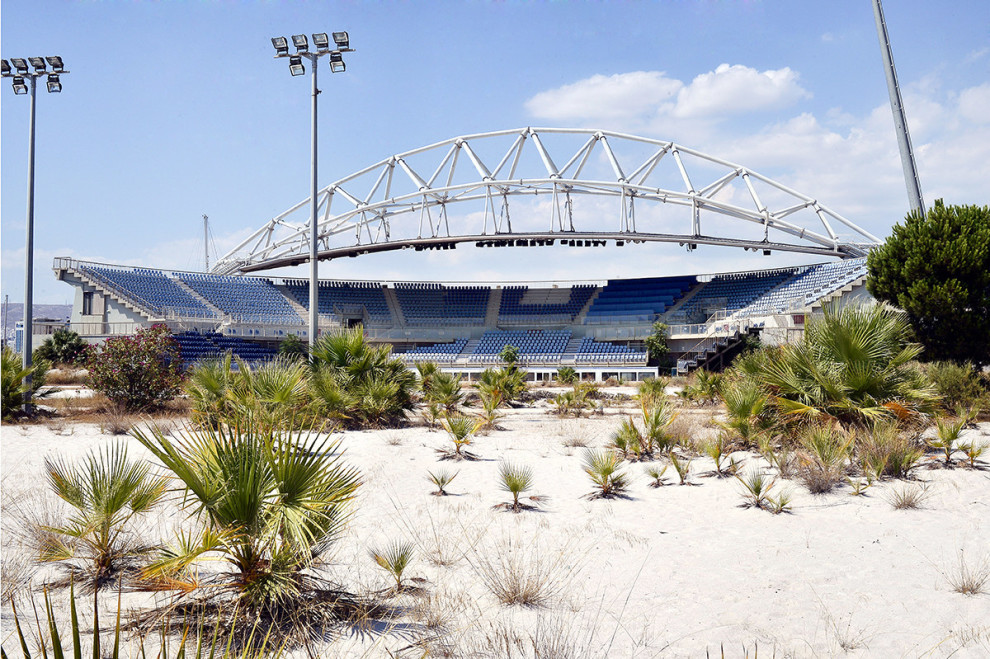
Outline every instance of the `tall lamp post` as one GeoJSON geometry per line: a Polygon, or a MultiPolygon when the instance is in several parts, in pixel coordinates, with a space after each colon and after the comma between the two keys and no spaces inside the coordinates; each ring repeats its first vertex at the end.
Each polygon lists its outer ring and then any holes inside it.
{"type": "Polygon", "coordinates": [[[28,166],[25,267],[25,288],[24,292],[22,360],[23,368],[28,371],[25,381],[24,408],[29,410],[31,403],[32,384],[33,288],[34,181],[36,93],[36,84],[39,77],[47,77],[47,89],[49,93],[60,93],[62,88],[60,76],[67,73],[60,55],[48,57],[12,58],[9,63],[7,59],[2,59],[2,78],[12,78],[12,86],[16,96],[30,93],[28,166]],[[47,72],[46,61],[52,70],[47,72]]]}
{"type": "Polygon", "coordinates": [[[276,52],[275,58],[288,58],[290,75],[295,76],[303,75],[306,71],[302,59],[308,59],[311,64],[312,99],[311,136],[311,206],[310,229],[310,274],[308,342],[311,350],[315,346],[318,330],[318,254],[317,245],[318,231],[317,208],[318,141],[317,118],[318,106],[317,99],[320,92],[317,86],[318,59],[325,56],[329,57],[330,69],[333,73],[344,72],[346,68],[343,58],[343,52],[354,52],[349,46],[348,32],[332,32],[332,38],[335,46],[332,50],[327,33],[316,33],[312,35],[315,51],[310,51],[307,36],[302,33],[291,37],[295,52],[290,54],[288,40],[284,37],[273,37],[271,40],[276,52]]]}

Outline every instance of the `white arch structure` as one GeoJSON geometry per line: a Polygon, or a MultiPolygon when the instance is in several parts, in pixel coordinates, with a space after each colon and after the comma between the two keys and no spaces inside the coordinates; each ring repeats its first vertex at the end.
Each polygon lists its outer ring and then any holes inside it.
{"type": "MultiPolygon", "coordinates": [[[[691,249],[700,244],[798,252],[843,258],[862,257],[879,239],[818,201],[746,168],[674,143],[602,130],[529,127],[457,137],[393,156],[330,184],[318,192],[318,256],[322,260],[404,248],[445,249],[472,242],[484,246],[624,244],[628,242],[674,242],[691,249]]],[[[309,260],[309,197],[274,218],[218,261],[212,272],[222,274],[256,271],[304,263],[309,260]]]]}

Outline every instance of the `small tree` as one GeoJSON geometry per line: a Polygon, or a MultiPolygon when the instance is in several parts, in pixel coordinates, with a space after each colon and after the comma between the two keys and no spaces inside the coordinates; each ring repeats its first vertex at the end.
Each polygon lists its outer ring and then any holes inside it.
{"type": "Polygon", "coordinates": [[[499,355],[500,360],[506,364],[509,369],[514,369],[519,359],[519,349],[515,346],[507,343],[500,352],[499,355]]]}
{"type": "Polygon", "coordinates": [[[924,216],[915,211],[906,216],[904,224],[896,224],[885,244],[869,253],[867,289],[876,298],[890,303],[905,311],[916,338],[925,348],[924,359],[929,360],[951,360],[959,363],[970,361],[979,366],[990,364],[990,280],[990,206],[945,206],[941,199],[924,216]]]}
{"type": "Polygon", "coordinates": [[[668,345],[669,333],[669,329],[667,325],[661,321],[657,321],[652,326],[651,333],[644,341],[651,365],[663,366],[668,364],[669,360],[669,349],[668,345]]]}
{"type": "Polygon", "coordinates": [[[298,335],[290,335],[281,341],[278,347],[278,354],[292,359],[303,360],[308,356],[308,346],[298,335]]]}
{"type": "Polygon", "coordinates": [[[73,365],[84,359],[86,352],[86,344],[77,333],[66,328],[60,328],[50,337],[46,339],[34,352],[34,359],[43,359],[53,364],[60,364],[73,365]]]}
{"type": "Polygon", "coordinates": [[[177,343],[166,326],[156,325],[150,328],[140,330],[133,336],[108,338],[101,347],[89,347],[86,363],[90,373],[91,386],[96,391],[104,395],[112,402],[130,410],[144,410],[158,407],[171,400],[179,393],[183,377],[181,360],[177,343]]]}

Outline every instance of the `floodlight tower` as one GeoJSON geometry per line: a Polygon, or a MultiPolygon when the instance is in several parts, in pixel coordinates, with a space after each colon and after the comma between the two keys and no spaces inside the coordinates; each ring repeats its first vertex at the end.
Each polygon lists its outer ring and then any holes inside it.
{"type": "Polygon", "coordinates": [[[891,106],[909,201],[912,209],[924,215],[925,211],[920,182],[907,123],[906,115],[894,66],[891,46],[880,0],[872,0],[887,82],[891,106]]]}
{"type": "Polygon", "coordinates": [[[69,72],[65,70],[63,61],[60,56],[20,58],[2,59],[2,68],[0,74],[4,78],[11,78],[13,90],[16,95],[30,94],[29,113],[28,166],[25,266],[25,288],[24,292],[22,360],[23,368],[28,371],[25,380],[24,409],[28,410],[31,404],[32,366],[33,304],[34,185],[35,149],[36,84],[39,77],[47,77],[47,89],[49,93],[60,93],[62,88],[60,76],[69,72]],[[53,68],[51,72],[47,71],[46,62],[53,68]]]}
{"type": "Polygon", "coordinates": [[[325,56],[329,57],[330,70],[334,73],[344,72],[346,68],[342,53],[354,51],[349,46],[349,34],[345,31],[331,33],[335,48],[331,49],[327,33],[316,33],[312,35],[315,51],[310,51],[307,37],[304,33],[291,36],[295,52],[290,55],[287,38],[274,36],[271,40],[276,52],[275,58],[289,58],[289,72],[293,77],[305,74],[304,58],[310,61],[312,89],[311,106],[311,196],[310,236],[310,272],[309,319],[308,342],[311,350],[315,346],[318,330],[318,273],[317,246],[318,230],[317,209],[318,135],[317,126],[318,106],[317,99],[320,92],[317,86],[318,59],[325,56]]]}

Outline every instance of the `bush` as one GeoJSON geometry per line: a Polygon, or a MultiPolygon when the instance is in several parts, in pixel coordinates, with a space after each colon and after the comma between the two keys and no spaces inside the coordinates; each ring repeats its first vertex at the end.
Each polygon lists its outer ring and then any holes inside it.
{"type": "Polygon", "coordinates": [[[140,330],[133,336],[108,338],[101,347],[88,347],[86,362],[89,371],[92,388],[113,402],[130,411],[139,411],[157,408],[174,398],[180,391],[183,378],[181,360],[177,343],[166,326],[156,325],[150,328],[140,330]]]}
{"type": "Polygon", "coordinates": [[[2,419],[7,420],[16,415],[26,400],[39,397],[39,389],[45,384],[45,377],[49,366],[47,361],[39,360],[34,362],[31,369],[22,369],[22,356],[5,346],[2,350],[2,419]],[[31,382],[29,387],[24,379],[31,373],[31,382]]]}
{"type": "Polygon", "coordinates": [[[65,328],[60,328],[50,337],[46,339],[33,353],[34,359],[43,360],[55,364],[75,365],[85,358],[86,350],[86,344],[77,333],[65,328]]]}
{"type": "Polygon", "coordinates": [[[562,384],[574,384],[577,380],[577,371],[572,367],[565,366],[559,368],[557,371],[556,380],[562,384]]]}
{"type": "Polygon", "coordinates": [[[305,360],[309,354],[308,346],[298,335],[289,335],[279,343],[278,350],[278,354],[292,359],[301,360],[305,360]]]}
{"type": "Polygon", "coordinates": [[[942,398],[942,404],[948,411],[959,405],[966,407],[986,406],[988,395],[988,391],[972,363],[968,362],[960,364],[949,361],[941,361],[927,364],[925,369],[929,378],[942,398]]]}

